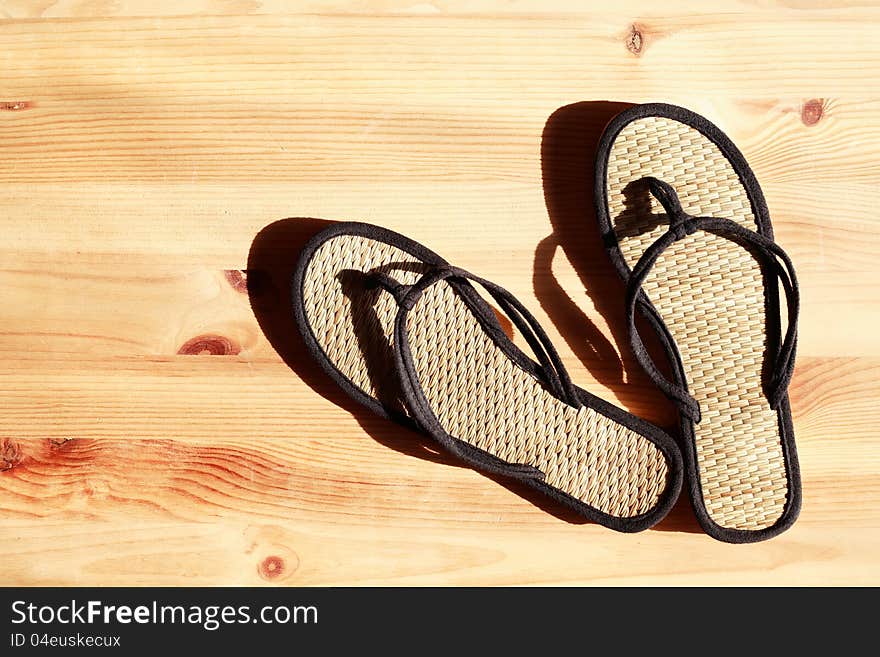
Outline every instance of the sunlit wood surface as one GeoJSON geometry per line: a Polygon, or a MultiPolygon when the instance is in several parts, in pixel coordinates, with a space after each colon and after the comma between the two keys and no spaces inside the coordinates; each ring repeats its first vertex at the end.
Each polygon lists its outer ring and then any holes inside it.
{"type": "Polygon", "coordinates": [[[0,1],[0,256],[0,410],[0,584],[70,584],[880,584],[880,163],[880,6],[869,2],[719,2],[688,1],[615,3],[385,0],[104,2],[0,1]],[[655,530],[625,536],[585,522],[516,486],[506,487],[436,452],[430,442],[353,406],[305,359],[289,315],[287,281],[301,241],[325,220],[365,220],[403,232],[459,265],[506,286],[530,307],[549,331],[577,384],[656,422],[669,424],[674,414],[630,358],[622,327],[623,290],[604,255],[591,212],[589,169],[595,138],[616,104],[654,100],[684,104],[716,121],[744,151],[764,187],[779,241],[795,259],[804,295],[799,360],[791,392],[804,481],[804,510],[796,527],[771,542],[742,546],[721,545],[700,532],[686,499],[655,530]]]}

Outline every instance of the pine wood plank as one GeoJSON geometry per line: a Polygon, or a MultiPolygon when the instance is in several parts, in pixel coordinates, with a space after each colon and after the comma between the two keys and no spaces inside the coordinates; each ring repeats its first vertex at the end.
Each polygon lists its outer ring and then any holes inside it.
{"type": "Polygon", "coordinates": [[[691,0],[660,4],[624,0],[602,10],[567,2],[340,0],[328,3],[224,1],[95,3],[0,1],[3,82],[0,103],[0,282],[5,300],[0,312],[0,576],[1,584],[877,584],[880,580],[880,351],[874,329],[880,322],[880,224],[875,208],[880,172],[880,86],[871,74],[880,64],[880,8],[866,2],[720,3],[712,13],[691,0]],[[602,100],[677,102],[717,120],[743,150],[763,184],[780,243],[794,256],[803,289],[800,356],[791,392],[805,487],[804,512],[793,530],[765,544],[727,547],[701,534],[685,501],[655,530],[627,537],[587,524],[515,486],[506,487],[457,464],[418,436],[356,409],[313,369],[293,341],[284,285],[303,225],[290,217],[371,221],[401,231],[465,267],[502,283],[536,312],[578,384],[656,422],[670,424],[672,411],[631,360],[621,331],[621,286],[589,232],[587,161],[593,109],[573,103],[602,100]]]}

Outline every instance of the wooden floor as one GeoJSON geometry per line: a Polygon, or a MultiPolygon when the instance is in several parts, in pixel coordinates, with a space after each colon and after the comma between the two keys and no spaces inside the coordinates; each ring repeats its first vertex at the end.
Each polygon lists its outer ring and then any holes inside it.
{"type": "Polygon", "coordinates": [[[643,584],[880,584],[880,81],[880,4],[868,2],[719,2],[711,15],[698,1],[595,3],[512,0],[413,0],[96,2],[0,1],[0,231],[0,371],[0,583],[25,585],[643,584]],[[365,220],[403,232],[458,264],[509,288],[534,311],[558,346],[576,383],[646,418],[669,424],[674,414],[631,359],[623,334],[623,292],[595,234],[588,175],[596,135],[618,104],[654,100],[683,104],[715,120],[745,152],[767,195],[778,240],[795,260],[803,289],[800,352],[791,394],[806,495],[801,519],[791,531],[764,544],[720,544],[700,532],[686,499],[655,530],[623,536],[573,516],[517,486],[505,487],[439,454],[422,438],[354,407],[304,357],[290,317],[287,282],[300,242],[326,220],[365,220]]]}

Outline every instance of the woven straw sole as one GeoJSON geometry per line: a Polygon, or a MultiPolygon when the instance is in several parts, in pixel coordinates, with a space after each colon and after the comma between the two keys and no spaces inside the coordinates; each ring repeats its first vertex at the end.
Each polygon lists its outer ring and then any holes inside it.
{"type": "MultiPolygon", "coordinates": [[[[709,518],[723,529],[749,532],[771,528],[785,514],[790,490],[778,412],[769,407],[762,385],[762,370],[768,345],[765,303],[765,281],[759,262],[741,245],[708,232],[699,232],[673,244],[660,257],[642,287],[679,351],[688,389],[700,405],[703,420],[694,426],[694,447],[699,490],[709,518]]],[[[759,228],[746,188],[729,160],[714,142],[692,126],[664,116],[643,116],[625,124],[609,146],[605,181],[608,213],[625,264],[631,269],[649,246],[668,229],[669,221],[662,208],[638,180],[650,175],[673,185],[689,215],[729,218],[754,231],[759,228]]]]}
{"type": "MultiPolygon", "coordinates": [[[[672,478],[667,458],[653,441],[591,408],[574,409],[546,391],[542,383],[522,368],[489,336],[461,297],[446,281],[429,287],[407,316],[407,327],[415,369],[433,413],[447,433],[506,461],[536,466],[546,475],[543,484],[608,516],[631,519],[656,510],[661,501],[669,499],[672,478]]],[[[303,320],[323,356],[356,389],[392,413],[406,413],[392,359],[393,328],[398,306],[390,293],[366,284],[367,273],[380,271],[404,284],[413,284],[426,269],[423,260],[388,243],[360,235],[342,233],[325,240],[310,254],[303,270],[300,293],[303,320]]]]}

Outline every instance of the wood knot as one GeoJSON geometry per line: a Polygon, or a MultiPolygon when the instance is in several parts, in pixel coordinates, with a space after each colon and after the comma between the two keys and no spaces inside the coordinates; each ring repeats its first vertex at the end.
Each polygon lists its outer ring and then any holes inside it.
{"type": "Polygon", "coordinates": [[[33,106],[33,103],[29,101],[0,101],[0,111],[19,111],[29,109],[33,106]]]}
{"type": "Polygon", "coordinates": [[[280,556],[270,555],[261,561],[258,565],[258,573],[263,579],[272,580],[279,578],[285,573],[285,562],[280,556]]]}
{"type": "Polygon", "coordinates": [[[59,450],[63,448],[71,442],[75,440],[74,438],[61,437],[59,438],[49,438],[48,443],[50,450],[59,450]]]}
{"type": "Polygon", "coordinates": [[[803,123],[807,126],[812,126],[817,124],[821,119],[823,117],[825,108],[823,99],[811,99],[804,103],[801,110],[801,118],[803,123]]]}
{"type": "Polygon", "coordinates": [[[639,56],[642,52],[644,44],[644,40],[642,32],[638,25],[632,24],[630,27],[625,39],[625,44],[628,51],[637,56],[639,56]]]}
{"type": "Polygon", "coordinates": [[[243,270],[225,270],[224,275],[227,281],[234,290],[240,293],[248,293],[247,273],[243,270]]]}
{"type": "Polygon", "coordinates": [[[178,355],[209,355],[216,356],[235,355],[239,354],[241,350],[240,346],[224,336],[214,335],[202,335],[191,339],[178,349],[178,355]]]}
{"type": "Polygon", "coordinates": [[[23,454],[20,445],[15,441],[10,438],[2,438],[0,441],[0,471],[10,470],[20,464],[23,459],[23,454]]]}

